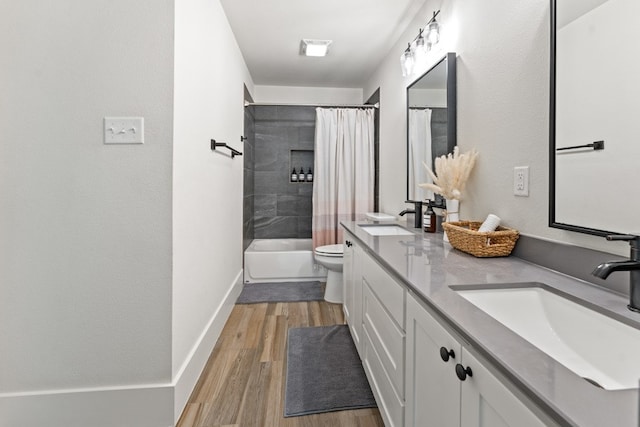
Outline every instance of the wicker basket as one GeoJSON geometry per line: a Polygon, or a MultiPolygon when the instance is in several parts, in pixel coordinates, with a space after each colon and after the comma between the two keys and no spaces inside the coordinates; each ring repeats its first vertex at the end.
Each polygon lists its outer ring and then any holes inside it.
{"type": "Polygon", "coordinates": [[[455,248],[478,257],[495,257],[508,256],[512,251],[519,236],[519,232],[516,230],[500,226],[494,232],[477,232],[482,222],[464,221],[446,222],[442,224],[447,234],[450,244],[455,248]]]}

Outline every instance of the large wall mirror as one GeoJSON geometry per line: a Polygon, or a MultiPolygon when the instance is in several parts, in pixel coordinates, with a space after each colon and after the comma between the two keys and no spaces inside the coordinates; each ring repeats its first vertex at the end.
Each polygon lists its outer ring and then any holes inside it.
{"type": "Polygon", "coordinates": [[[456,144],[456,53],[447,53],[445,57],[440,60],[430,69],[407,88],[407,200],[414,201],[423,201],[427,199],[434,199],[433,193],[417,186],[421,183],[430,182],[423,161],[433,169],[433,162],[435,158],[452,152],[456,144]]]}
{"type": "Polygon", "coordinates": [[[638,188],[640,181],[640,111],[637,107],[640,100],[640,50],[637,45],[640,38],[640,0],[551,0],[551,105],[550,130],[550,226],[580,232],[598,235],[640,232],[640,192],[638,188]]]}

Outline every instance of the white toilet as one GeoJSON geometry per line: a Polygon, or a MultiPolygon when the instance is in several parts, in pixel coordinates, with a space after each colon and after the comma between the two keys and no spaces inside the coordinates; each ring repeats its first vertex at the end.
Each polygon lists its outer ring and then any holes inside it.
{"type": "Polygon", "coordinates": [[[343,277],[342,273],[343,267],[343,243],[317,247],[314,251],[314,256],[317,263],[325,267],[328,271],[324,298],[327,302],[336,303],[343,303],[343,277]]]}

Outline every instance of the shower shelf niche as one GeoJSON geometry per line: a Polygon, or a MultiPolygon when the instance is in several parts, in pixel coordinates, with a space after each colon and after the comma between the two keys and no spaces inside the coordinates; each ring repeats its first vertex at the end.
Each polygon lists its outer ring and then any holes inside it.
{"type": "MultiPolygon", "coordinates": [[[[301,167],[303,168],[306,175],[308,173],[309,169],[313,170],[314,164],[314,150],[308,150],[292,149],[290,151],[290,155],[288,172],[291,173],[294,168],[298,173],[301,167]]],[[[295,182],[290,180],[291,183],[312,183],[304,181],[306,182],[297,181],[295,182]]]]}

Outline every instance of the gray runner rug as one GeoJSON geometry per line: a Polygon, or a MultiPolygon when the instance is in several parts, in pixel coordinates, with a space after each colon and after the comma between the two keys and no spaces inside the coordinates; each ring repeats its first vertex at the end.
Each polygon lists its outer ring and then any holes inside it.
{"type": "Polygon", "coordinates": [[[313,281],[311,282],[289,282],[267,283],[246,283],[236,303],[241,304],[265,303],[276,302],[292,302],[315,301],[324,300],[324,289],[320,281],[313,281]]]}
{"type": "Polygon", "coordinates": [[[289,328],[288,341],[285,400],[284,416],[288,417],[343,410],[377,407],[376,403],[348,328],[345,324],[325,327],[289,328]]]}

